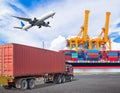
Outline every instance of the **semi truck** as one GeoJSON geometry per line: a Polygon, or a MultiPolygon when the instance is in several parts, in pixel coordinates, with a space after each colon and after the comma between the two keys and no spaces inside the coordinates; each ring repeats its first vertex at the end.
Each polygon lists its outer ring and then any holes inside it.
{"type": "Polygon", "coordinates": [[[24,45],[12,43],[10,44],[1,44],[0,47],[0,85],[1,85],[5,88],[11,88],[13,87],[19,89],[25,90],[26,89],[31,89],[35,87],[35,82],[37,78],[43,78],[45,83],[50,82],[52,82],[58,84],[63,83],[67,81],[72,81],[74,76],[73,74],[73,70],[72,65],[69,64],[65,62],[65,57],[63,53],[57,52],[50,50],[24,45]]]}

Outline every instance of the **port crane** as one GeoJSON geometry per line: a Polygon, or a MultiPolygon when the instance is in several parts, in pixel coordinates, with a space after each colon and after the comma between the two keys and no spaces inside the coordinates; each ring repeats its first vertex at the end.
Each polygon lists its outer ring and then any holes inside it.
{"type": "Polygon", "coordinates": [[[84,50],[85,44],[89,39],[89,37],[87,33],[88,31],[88,23],[89,15],[90,11],[88,10],[86,10],[85,13],[84,24],[81,28],[79,34],[78,32],[77,36],[73,37],[68,40],[67,41],[67,46],[71,47],[70,48],[70,50],[72,50],[74,44],[75,46],[75,48],[78,53],[78,50],[80,49],[78,49],[81,44],[82,46],[83,51],[84,50]]]}
{"type": "Polygon", "coordinates": [[[92,50],[93,46],[95,46],[97,50],[100,50],[101,47],[103,51],[104,50],[108,47],[109,50],[111,50],[111,41],[108,35],[109,27],[110,15],[111,13],[110,12],[106,12],[106,16],[105,27],[103,27],[101,32],[97,38],[93,39],[92,39],[88,42],[90,42],[90,46],[92,50]],[[107,44],[108,44],[108,45],[107,46],[107,44]]]}
{"type": "Polygon", "coordinates": [[[105,25],[102,29],[102,30],[98,37],[93,39],[90,38],[87,33],[88,33],[88,23],[89,15],[90,11],[88,10],[85,11],[84,25],[81,27],[80,32],[76,35],[78,36],[72,37],[69,39],[67,39],[67,46],[71,47],[70,48],[71,51],[74,45],[75,47],[75,49],[78,53],[79,47],[81,44],[82,46],[83,51],[85,49],[86,49],[85,45],[87,44],[87,49],[92,50],[94,46],[97,50],[100,50],[102,47],[102,50],[106,50],[107,47],[110,51],[111,49],[111,41],[108,35],[109,27],[110,16],[111,14],[110,12],[106,12],[106,16],[105,25]]]}

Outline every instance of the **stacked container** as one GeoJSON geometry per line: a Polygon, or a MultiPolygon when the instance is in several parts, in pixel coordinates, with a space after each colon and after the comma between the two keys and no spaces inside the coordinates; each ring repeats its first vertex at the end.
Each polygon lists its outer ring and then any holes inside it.
{"type": "Polygon", "coordinates": [[[64,53],[65,57],[65,60],[69,60],[67,61],[72,60],[71,54],[71,50],[61,50],[58,52],[60,52],[64,53]]]}
{"type": "Polygon", "coordinates": [[[120,51],[117,53],[119,53],[118,56],[118,61],[120,61],[120,51]]]}
{"type": "Polygon", "coordinates": [[[119,55],[118,51],[107,51],[108,53],[108,61],[118,61],[118,53],[119,55]]]}
{"type": "Polygon", "coordinates": [[[74,50],[71,51],[72,57],[72,61],[78,61],[78,53],[74,50]]]}
{"type": "Polygon", "coordinates": [[[88,52],[86,56],[86,60],[91,61],[98,61],[99,59],[99,51],[97,50],[88,50],[88,52]]]}
{"type": "Polygon", "coordinates": [[[98,60],[107,60],[108,55],[106,51],[100,51],[100,59],[98,60]]]}
{"type": "Polygon", "coordinates": [[[80,50],[82,51],[78,51],[78,60],[80,61],[84,61],[85,57],[84,55],[85,55],[84,51],[80,50]]]}
{"type": "Polygon", "coordinates": [[[64,53],[65,57],[66,62],[67,61],[80,62],[84,62],[85,60],[88,61],[107,61],[108,59],[108,63],[110,61],[114,62],[112,61],[120,61],[120,51],[112,51],[114,50],[110,51],[101,51],[94,49],[96,50],[83,50],[85,51],[80,50],[77,52],[74,50],[60,50],[60,52],[64,53]]]}

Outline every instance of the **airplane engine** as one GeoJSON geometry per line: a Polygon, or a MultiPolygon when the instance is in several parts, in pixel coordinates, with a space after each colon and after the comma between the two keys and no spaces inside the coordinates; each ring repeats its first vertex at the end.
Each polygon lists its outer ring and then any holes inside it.
{"type": "Polygon", "coordinates": [[[37,19],[35,16],[33,21],[35,21],[36,23],[37,19]]]}
{"type": "Polygon", "coordinates": [[[49,20],[47,23],[48,24],[50,24],[49,20]]]}
{"type": "Polygon", "coordinates": [[[41,28],[41,26],[38,27],[41,28]]]}
{"type": "Polygon", "coordinates": [[[47,27],[51,27],[49,26],[50,22],[48,21],[49,22],[44,22],[43,25],[47,27]]]}
{"type": "Polygon", "coordinates": [[[36,23],[38,21],[36,17],[35,16],[32,22],[32,24],[36,23]]]}

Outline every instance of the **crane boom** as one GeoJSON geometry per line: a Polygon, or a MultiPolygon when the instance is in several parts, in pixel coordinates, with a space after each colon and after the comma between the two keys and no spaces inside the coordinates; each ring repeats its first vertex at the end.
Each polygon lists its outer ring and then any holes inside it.
{"type": "Polygon", "coordinates": [[[87,35],[88,27],[88,23],[89,15],[90,11],[88,10],[85,11],[85,12],[84,25],[84,26],[83,39],[85,42],[87,39],[87,35]]]}
{"type": "Polygon", "coordinates": [[[111,13],[110,12],[106,12],[106,17],[105,28],[104,37],[104,41],[107,42],[108,40],[108,33],[109,27],[110,15],[111,13]]]}
{"type": "Polygon", "coordinates": [[[106,48],[107,42],[109,44],[108,47],[109,45],[109,50],[111,50],[111,41],[108,35],[109,27],[110,15],[111,13],[110,12],[106,12],[106,18],[105,23],[105,27],[103,27],[101,33],[100,34],[97,38],[93,39],[92,38],[92,43],[95,43],[96,45],[96,49],[98,49],[99,51],[100,47],[107,49],[106,48]]]}

